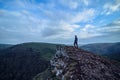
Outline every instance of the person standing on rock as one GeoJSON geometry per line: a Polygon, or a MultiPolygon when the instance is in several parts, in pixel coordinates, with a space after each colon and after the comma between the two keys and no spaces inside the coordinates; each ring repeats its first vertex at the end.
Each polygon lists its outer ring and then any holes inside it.
{"type": "Polygon", "coordinates": [[[75,35],[74,46],[74,47],[78,48],[78,40],[77,35],[75,35]]]}

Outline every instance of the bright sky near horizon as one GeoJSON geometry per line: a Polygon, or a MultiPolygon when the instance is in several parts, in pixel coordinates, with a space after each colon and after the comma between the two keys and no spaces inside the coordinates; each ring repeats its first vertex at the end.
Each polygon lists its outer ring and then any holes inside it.
{"type": "Polygon", "coordinates": [[[112,42],[119,42],[120,40],[120,0],[0,0],[0,43],[5,43],[14,44],[26,42],[37,42],[58,43],[68,43],[72,44],[74,40],[74,35],[77,35],[79,39],[79,44],[88,43],[112,42]]]}

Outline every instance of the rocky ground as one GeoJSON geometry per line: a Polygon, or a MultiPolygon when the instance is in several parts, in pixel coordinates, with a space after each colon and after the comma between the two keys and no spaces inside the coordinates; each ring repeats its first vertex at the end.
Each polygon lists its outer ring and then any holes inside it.
{"type": "Polygon", "coordinates": [[[58,48],[57,46],[57,50],[55,55],[51,61],[50,59],[50,65],[51,65],[48,70],[47,70],[45,74],[41,74],[45,76],[41,79],[39,78],[40,74],[39,77],[38,75],[36,80],[120,80],[120,66],[119,62],[114,61],[114,62],[107,59],[98,55],[96,55],[94,54],[81,49],[76,48],[71,46],[67,46],[63,47],[59,46],[58,48]],[[49,76],[46,76],[44,75],[48,75],[49,72],[49,76]]]}

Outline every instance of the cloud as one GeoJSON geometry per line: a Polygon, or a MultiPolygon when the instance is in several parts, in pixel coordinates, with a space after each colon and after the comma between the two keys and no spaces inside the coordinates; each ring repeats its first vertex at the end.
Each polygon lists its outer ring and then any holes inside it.
{"type": "MultiPolygon", "coordinates": [[[[74,32],[75,29],[79,27],[79,25],[67,23],[68,22],[60,21],[56,22],[55,20],[55,22],[50,19],[44,20],[43,18],[42,20],[34,17],[34,15],[32,15],[29,11],[25,10],[19,12],[13,11],[2,10],[1,12],[4,12],[4,16],[3,14],[1,19],[0,20],[0,24],[1,22],[0,27],[1,25],[0,30],[1,32],[5,32],[1,34],[4,36],[7,36],[5,35],[12,36],[14,39],[19,40],[15,38],[17,38],[16,35],[13,34],[16,34],[22,37],[23,35],[23,37],[26,36],[25,38],[28,39],[27,37],[29,36],[27,35],[32,36],[33,36],[33,39],[35,39],[35,37],[42,38],[47,38],[47,39],[49,38],[50,39],[55,37],[56,35],[56,39],[57,38],[61,36],[64,38],[68,38],[66,36],[67,35],[72,32],[74,32]],[[7,20],[7,23],[10,23],[8,24],[6,24],[6,23],[7,20]],[[12,18],[12,22],[10,22],[11,20],[12,18]],[[65,36],[63,36],[64,34],[65,36]]],[[[40,39],[43,40],[45,39],[40,39]]],[[[1,35],[0,37],[2,37],[1,35]]]]}
{"type": "Polygon", "coordinates": [[[83,12],[79,12],[72,17],[74,19],[71,19],[71,22],[75,23],[79,22],[83,22],[92,21],[90,20],[94,19],[95,14],[95,10],[93,9],[88,9],[86,10],[81,11],[83,12]]]}
{"type": "Polygon", "coordinates": [[[87,25],[86,24],[84,28],[81,29],[84,31],[85,31],[95,28],[95,26],[88,24],[87,25]]]}
{"type": "Polygon", "coordinates": [[[88,6],[89,4],[89,0],[82,0],[85,5],[88,6]]]}
{"type": "Polygon", "coordinates": [[[78,34],[81,39],[85,39],[94,37],[99,36],[101,36],[103,34],[96,31],[94,30],[96,30],[96,26],[90,24],[86,24],[83,28],[80,28],[80,30],[78,34]]]}
{"type": "MultiPolygon", "coordinates": [[[[40,25],[44,24],[42,20],[40,23],[40,20],[36,19],[32,14],[27,11],[18,11],[20,12],[13,11],[1,10],[5,12],[4,13],[1,17],[0,22],[0,29],[2,28],[1,32],[5,31],[7,35],[7,33],[12,33],[14,33],[12,34],[16,33],[20,35],[24,35],[23,36],[26,34],[30,35],[36,34],[40,32],[40,28],[41,28],[43,27],[38,25],[41,23],[43,23],[40,25]],[[25,34],[23,34],[24,32],[25,34]]],[[[5,33],[3,34],[5,35],[5,33]]]]}
{"type": "Polygon", "coordinates": [[[60,4],[63,4],[61,5],[70,9],[74,10],[80,7],[80,6],[83,7],[83,6],[86,7],[90,4],[90,1],[88,0],[62,0],[58,1],[60,4]]]}
{"type": "MultiPolygon", "coordinates": [[[[44,27],[44,29],[40,31],[42,31],[42,36],[45,37],[49,37],[50,38],[52,36],[57,36],[55,37],[63,35],[67,35],[70,33],[74,32],[75,30],[76,29],[80,27],[79,25],[71,24],[61,21],[56,24],[54,22],[50,22],[51,25],[47,24],[47,27],[44,27]]],[[[62,37],[66,38],[64,36],[62,37]]]]}
{"type": "Polygon", "coordinates": [[[87,24],[82,28],[79,29],[81,30],[77,33],[81,39],[86,39],[94,37],[97,37],[104,36],[102,37],[107,36],[111,36],[111,37],[115,36],[113,37],[118,36],[119,33],[120,35],[120,19],[116,20],[111,23],[104,26],[98,26],[100,27],[89,24],[87,24]]]}
{"type": "Polygon", "coordinates": [[[78,3],[76,2],[70,1],[69,3],[69,7],[72,9],[76,9],[78,7],[78,3]]]}
{"type": "MultiPolygon", "coordinates": [[[[16,4],[12,7],[11,8],[13,9],[15,7],[15,8],[20,8],[21,10],[19,11],[15,10],[11,11],[7,10],[0,10],[3,13],[0,13],[0,14],[2,17],[0,21],[1,22],[0,26],[1,26],[4,28],[0,30],[3,32],[4,30],[3,36],[8,35],[13,37],[13,39],[18,40],[15,34],[17,34],[19,37],[20,35],[22,40],[22,36],[26,39],[24,40],[28,40],[27,36],[33,36],[33,39],[31,40],[35,40],[34,39],[42,41],[46,39],[53,40],[53,39],[57,40],[57,38],[61,37],[61,39],[66,39],[66,40],[71,38],[72,35],[73,37],[75,33],[76,35],[76,30],[81,27],[78,23],[77,25],[76,23],[81,22],[86,22],[92,20],[95,15],[95,10],[93,9],[89,9],[81,10],[81,12],[72,12],[66,13],[66,11],[60,10],[55,9],[54,7],[49,4],[51,3],[43,4],[45,3],[36,4],[35,6],[35,4],[25,0],[26,1],[17,1],[9,3],[9,2],[6,4],[10,3],[6,6],[10,6],[10,4],[16,4]],[[30,9],[35,10],[37,9],[38,11],[36,14],[30,11],[32,10],[30,9]],[[7,22],[8,24],[6,24],[6,20],[7,22]],[[14,6],[16,6],[17,5],[18,5],[17,7],[14,6]],[[52,8],[52,12],[51,10],[52,8]],[[40,13],[39,11],[40,9],[40,13]]],[[[78,7],[78,3],[74,1],[71,0],[70,4],[69,2],[69,8],[72,5],[71,9],[74,9],[78,7]]],[[[87,33],[83,33],[86,35],[87,35],[87,33]]],[[[52,4],[56,5],[53,3],[52,3],[52,4]]],[[[81,38],[83,38],[82,36],[81,38]]],[[[87,36],[86,37],[87,39],[87,36]]]]}
{"type": "Polygon", "coordinates": [[[35,3],[34,0],[13,0],[11,1],[7,0],[2,2],[6,5],[4,5],[5,7],[10,9],[13,10],[23,10],[24,9],[29,10],[33,10],[38,9],[38,6],[33,3],[35,3]],[[11,5],[12,5],[12,6],[11,7],[11,5]]]}
{"type": "MultiPolygon", "coordinates": [[[[53,16],[54,15],[56,14],[52,13],[51,12],[52,16],[49,17],[50,19],[48,24],[45,24],[48,26],[46,27],[42,30],[42,35],[46,37],[50,37],[49,38],[56,35],[59,36],[63,35],[64,33],[64,35],[68,35],[67,37],[65,36],[65,37],[64,36],[61,38],[68,38],[72,35],[71,34],[73,35],[77,33],[75,33],[76,29],[80,28],[81,26],[75,23],[83,22],[92,21],[90,20],[94,19],[95,14],[95,10],[93,9],[90,9],[86,10],[81,11],[83,12],[74,13],[76,14],[67,13],[63,11],[58,12],[57,16],[53,16]],[[55,22],[52,21],[54,20],[55,22]],[[49,29],[50,28],[52,29],[49,29]]],[[[89,25],[86,26],[89,27],[89,25]]]]}
{"type": "Polygon", "coordinates": [[[120,11],[120,0],[115,0],[115,3],[107,3],[103,6],[104,12],[107,16],[108,15],[114,12],[119,11],[120,11]]]}
{"type": "Polygon", "coordinates": [[[71,9],[75,9],[78,8],[79,2],[78,0],[60,0],[61,1],[59,1],[61,5],[62,3],[62,5],[67,7],[71,9]]]}
{"type": "Polygon", "coordinates": [[[113,35],[117,33],[117,34],[120,33],[120,19],[114,21],[113,22],[102,27],[103,28],[99,28],[96,30],[107,34],[110,35],[112,34],[113,35]]]}
{"type": "MultiPolygon", "coordinates": [[[[12,41],[12,40],[17,42],[24,41],[44,41],[48,42],[48,40],[52,42],[57,42],[61,40],[59,39],[64,40],[61,42],[68,42],[75,38],[73,38],[75,34],[81,39],[87,39],[95,37],[102,36],[114,33],[116,32],[117,34],[119,31],[119,25],[120,21],[116,21],[108,25],[104,26],[102,26],[105,22],[103,21],[108,21],[110,20],[106,20],[104,17],[98,17],[98,9],[94,8],[95,5],[91,5],[91,2],[87,0],[60,0],[58,1],[54,0],[42,1],[38,2],[34,0],[15,0],[11,1],[7,0],[6,2],[4,1],[2,1],[4,8],[0,8],[0,34],[1,32],[2,36],[0,36],[3,40],[2,41],[5,39],[6,42],[10,40],[12,41]],[[103,24],[97,25],[98,22],[100,18],[102,18],[103,22],[103,24]],[[21,39],[25,38],[24,39],[24,40],[21,39]],[[101,26],[103,27],[98,27],[101,26]],[[19,35],[19,39],[18,37],[19,35]]],[[[113,11],[113,12],[118,11],[119,7],[118,3],[116,2],[115,4],[111,4],[105,3],[107,6],[106,7],[104,7],[106,12],[113,11]],[[114,8],[108,6],[118,6],[114,8]]]]}

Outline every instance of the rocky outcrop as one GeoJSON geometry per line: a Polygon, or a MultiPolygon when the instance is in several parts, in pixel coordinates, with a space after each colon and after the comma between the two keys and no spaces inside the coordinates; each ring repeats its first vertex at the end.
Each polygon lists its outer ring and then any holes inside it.
{"type": "Polygon", "coordinates": [[[114,64],[109,60],[100,56],[94,54],[83,50],[81,49],[75,48],[71,46],[67,46],[63,47],[59,46],[58,48],[57,46],[57,50],[55,55],[52,60],[50,60],[51,67],[51,71],[55,76],[50,78],[50,80],[55,80],[53,79],[58,80],[56,79],[61,80],[120,80],[120,65],[117,66],[114,64]]]}

